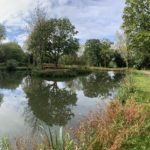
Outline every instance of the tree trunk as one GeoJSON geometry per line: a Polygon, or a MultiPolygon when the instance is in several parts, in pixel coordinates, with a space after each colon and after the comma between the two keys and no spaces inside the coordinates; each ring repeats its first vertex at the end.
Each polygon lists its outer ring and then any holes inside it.
{"type": "Polygon", "coordinates": [[[55,59],[55,67],[58,68],[58,66],[59,56],[57,55],[55,59]]]}
{"type": "Polygon", "coordinates": [[[129,43],[128,38],[126,42],[127,47],[126,51],[127,49],[127,63],[126,66],[127,64],[127,69],[129,69],[129,43]]]}

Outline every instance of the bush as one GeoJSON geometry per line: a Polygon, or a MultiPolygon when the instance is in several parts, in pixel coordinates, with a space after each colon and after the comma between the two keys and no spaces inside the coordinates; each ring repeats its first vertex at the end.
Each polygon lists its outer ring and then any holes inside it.
{"type": "Polygon", "coordinates": [[[7,70],[12,71],[16,70],[17,66],[18,66],[18,62],[16,60],[12,59],[11,59],[6,62],[6,66],[7,70]]]}

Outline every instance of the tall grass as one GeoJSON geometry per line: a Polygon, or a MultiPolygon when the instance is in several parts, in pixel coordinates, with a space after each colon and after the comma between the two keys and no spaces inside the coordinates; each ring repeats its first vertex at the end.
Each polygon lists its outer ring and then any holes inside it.
{"type": "Polygon", "coordinates": [[[136,88],[135,83],[134,75],[133,74],[135,73],[129,72],[126,74],[126,76],[123,80],[120,87],[119,88],[118,92],[118,96],[117,96],[119,100],[123,103],[125,103],[127,100],[132,98],[132,94],[134,93],[136,88]]]}
{"type": "Polygon", "coordinates": [[[144,107],[138,105],[135,101],[131,100],[124,105],[124,106],[118,101],[116,101],[110,104],[107,109],[105,113],[97,112],[93,114],[92,113],[86,122],[82,122],[76,132],[77,137],[78,141],[78,149],[82,149],[87,150],[85,149],[94,150],[117,150],[121,149],[121,148],[128,137],[130,135],[134,135],[139,133],[142,128],[143,127],[146,116],[143,112],[144,107]]]}

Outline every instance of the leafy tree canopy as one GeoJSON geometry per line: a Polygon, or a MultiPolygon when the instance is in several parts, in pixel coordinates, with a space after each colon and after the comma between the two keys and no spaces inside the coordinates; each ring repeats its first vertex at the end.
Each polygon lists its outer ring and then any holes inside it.
{"type": "Polygon", "coordinates": [[[70,19],[63,18],[65,19],[58,19],[42,20],[36,24],[34,28],[29,37],[28,42],[28,49],[31,50],[32,50],[37,57],[35,58],[39,58],[39,59],[42,64],[43,58],[44,56],[48,56],[56,65],[57,66],[59,59],[64,55],[69,54],[73,54],[77,51],[79,47],[79,43],[77,38],[74,37],[77,33],[74,26],[73,26],[69,20],[70,19]]]}
{"type": "Polygon", "coordinates": [[[130,52],[130,56],[131,54],[133,58],[131,59],[135,59],[133,61],[135,62],[140,60],[140,64],[142,64],[142,63],[149,54],[150,57],[150,0],[126,0],[126,6],[124,10],[123,17],[124,23],[123,21],[123,26],[122,26],[127,36],[127,45],[130,52]]]}
{"type": "Polygon", "coordinates": [[[88,64],[94,66],[106,66],[104,67],[108,66],[109,63],[111,59],[112,55],[111,44],[112,44],[109,40],[105,39],[101,40],[97,39],[90,39],[89,41],[88,39],[85,45],[85,55],[87,58],[88,64]]]}
{"type": "Polygon", "coordinates": [[[11,42],[3,44],[0,46],[0,62],[5,62],[10,59],[13,59],[19,62],[22,62],[24,58],[24,54],[25,55],[21,47],[15,42],[11,42]]]}

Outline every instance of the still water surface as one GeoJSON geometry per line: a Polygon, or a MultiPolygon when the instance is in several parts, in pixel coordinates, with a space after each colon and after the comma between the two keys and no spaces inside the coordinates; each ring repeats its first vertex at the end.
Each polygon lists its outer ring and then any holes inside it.
{"type": "Polygon", "coordinates": [[[85,76],[78,77],[70,79],[60,79],[55,80],[49,79],[42,79],[33,77],[23,72],[8,73],[4,72],[0,72],[0,137],[7,136],[12,138],[17,137],[24,136],[29,137],[34,136],[39,133],[40,128],[39,125],[41,125],[46,128],[49,127],[57,129],[58,127],[63,126],[69,128],[76,126],[79,122],[81,118],[83,118],[89,114],[89,112],[95,110],[98,104],[102,110],[106,105],[107,103],[115,97],[120,82],[125,75],[122,73],[107,72],[97,73],[93,73],[89,75],[85,76]]]}

